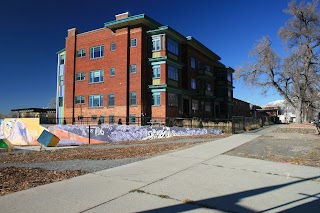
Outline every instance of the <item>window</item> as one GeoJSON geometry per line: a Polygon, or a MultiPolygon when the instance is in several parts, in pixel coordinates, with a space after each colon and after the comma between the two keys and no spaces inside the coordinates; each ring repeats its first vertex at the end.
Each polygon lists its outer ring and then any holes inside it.
{"type": "Polygon", "coordinates": [[[104,73],[103,70],[97,70],[95,71],[91,71],[90,74],[90,83],[94,83],[103,82],[103,77],[104,73]]]}
{"type": "Polygon", "coordinates": [[[211,67],[208,65],[206,65],[206,70],[210,72],[211,72],[211,67]]]}
{"type": "Polygon", "coordinates": [[[65,64],[65,54],[62,54],[59,56],[60,64],[61,65],[65,64]]]}
{"type": "Polygon", "coordinates": [[[179,53],[179,43],[167,37],[167,45],[168,51],[176,55],[180,54],[179,53]]]}
{"type": "Polygon", "coordinates": [[[115,122],[115,116],[113,115],[109,115],[109,123],[112,124],[115,122]]]}
{"type": "Polygon", "coordinates": [[[153,93],[152,97],[153,99],[153,106],[160,106],[160,93],[153,93]]]}
{"type": "Polygon", "coordinates": [[[196,89],[196,83],[195,79],[191,79],[191,87],[192,89],[196,89]]]}
{"type": "Polygon", "coordinates": [[[137,45],[137,39],[136,38],[132,38],[131,41],[130,45],[131,43],[131,47],[136,47],[137,45]]]}
{"type": "Polygon", "coordinates": [[[103,95],[90,95],[89,98],[89,107],[93,108],[96,107],[102,107],[103,105],[103,95]]]}
{"type": "Polygon", "coordinates": [[[210,112],[211,110],[211,103],[210,102],[206,102],[205,105],[205,111],[210,112]]]}
{"type": "Polygon", "coordinates": [[[115,76],[115,68],[110,68],[110,76],[115,76]]]}
{"type": "Polygon", "coordinates": [[[168,105],[170,106],[174,106],[178,107],[178,95],[174,93],[168,93],[168,105]]]}
{"type": "Polygon", "coordinates": [[[207,88],[206,87],[207,91],[211,91],[211,84],[206,83],[208,84],[206,84],[207,88]]]}
{"type": "Polygon", "coordinates": [[[100,118],[99,118],[102,124],[103,123],[105,122],[105,117],[101,115],[100,114],[100,118]]]}
{"type": "Polygon", "coordinates": [[[157,51],[161,50],[161,42],[160,37],[156,37],[152,38],[152,45],[153,45],[152,49],[153,51],[157,51]]]}
{"type": "Polygon", "coordinates": [[[160,78],[160,66],[159,65],[157,66],[153,66],[153,78],[160,78]]]}
{"type": "Polygon", "coordinates": [[[60,76],[59,77],[59,85],[64,85],[64,76],[62,75],[60,76]]]}
{"type": "Polygon", "coordinates": [[[130,73],[136,73],[136,66],[137,65],[134,64],[130,65],[130,73]]]}
{"type": "Polygon", "coordinates": [[[192,100],[192,110],[198,110],[198,100],[192,100]]]}
{"type": "Polygon", "coordinates": [[[191,57],[191,68],[195,69],[196,67],[196,62],[195,58],[191,57]]]}
{"type": "Polygon", "coordinates": [[[227,73],[227,80],[230,82],[232,82],[232,74],[231,73],[227,73]]]}
{"type": "Polygon", "coordinates": [[[232,90],[228,90],[228,97],[232,97],[232,90]]]}
{"type": "Polygon", "coordinates": [[[82,73],[77,73],[76,75],[76,79],[77,81],[81,81],[85,80],[85,73],[81,72],[82,73]]]}
{"type": "Polygon", "coordinates": [[[76,101],[75,99],[76,104],[84,104],[84,96],[76,96],[76,101]]]}
{"type": "Polygon", "coordinates": [[[59,97],[58,100],[58,105],[59,107],[63,107],[63,97],[59,97]]]}
{"type": "Polygon", "coordinates": [[[109,94],[108,97],[108,107],[113,107],[114,105],[114,98],[115,98],[114,94],[109,94]]]}
{"type": "Polygon", "coordinates": [[[130,92],[130,105],[132,106],[136,106],[136,92],[130,92]]]}
{"type": "Polygon", "coordinates": [[[90,59],[100,58],[104,56],[104,47],[102,44],[101,46],[91,47],[90,50],[90,59]]]}
{"type": "Polygon", "coordinates": [[[115,51],[116,49],[116,43],[114,42],[113,41],[110,45],[110,51],[115,51]]]}
{"type": "Polygon", "coordinates": [[[77,50],[77,57],[79,58],[87,56],[86,55],[86,50],[84,49],[79,49],[81,50],[77,50]]]}
{"type": "Polygon", "coordinates": [[[136,121],[136,115],[134,114],[130,114],[129,117],[129,123],[135,123],[136,121]]]}
{"type": "Polygon", "coordinates": [[[91,120],[92,118],[92,122],[93,121],[97,120],[97,115],[92,115],[91,120]]]}
{"type": "Polygon", "coordinates": [[[173,80],[178,81],[178,69],[172,66],[168,65],[168,78],[173,80]]]}

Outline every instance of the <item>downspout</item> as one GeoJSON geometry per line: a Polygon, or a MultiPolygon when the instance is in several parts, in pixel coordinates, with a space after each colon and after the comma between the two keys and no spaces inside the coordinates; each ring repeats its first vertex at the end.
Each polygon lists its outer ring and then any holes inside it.
{"type": "Polygon", "coordinates": [[[75,32],[74,47],[74,58],[73,75],[73,89],[72,106],[72,124],[74,124],[75,120],[75,84],[76,68],[76,44],[77,36],[77,32],[75,32]]]}
{"type": "Polygon", "coordinates": [[[130,103],[130,48],[131,44],[130,39],[130,30],[131,30],[130,26],[128,26],[127,41],[127,76],[126,99],[126,125],[129,125],[129,117],[130,109],[129,111],[130,103]]]}

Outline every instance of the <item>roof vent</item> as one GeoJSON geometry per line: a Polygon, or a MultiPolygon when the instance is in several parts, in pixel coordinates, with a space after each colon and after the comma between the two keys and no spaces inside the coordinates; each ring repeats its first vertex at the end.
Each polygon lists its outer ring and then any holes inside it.
{"type": "Polygon", "coordinates": [[[129,12],[124,12],[126,13],[123,13],[115,15],[116,20],[124,19],[129,17],[130,16],[129,12]]]}

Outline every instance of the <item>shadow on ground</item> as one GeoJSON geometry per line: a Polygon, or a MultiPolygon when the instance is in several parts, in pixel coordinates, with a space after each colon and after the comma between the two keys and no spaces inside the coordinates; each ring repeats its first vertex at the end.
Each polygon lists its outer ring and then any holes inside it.
{"type": "MultiPolygon", "coordinates": [[[[213,198],[195,201],[191,201],[186,203],[154,209],[142,212],[146,213],[165,212],[178,212],[194,210],[202,208],[214,209],[229,212],[257,212],[256,210],[243,206],[238,204],[242,199],[254,196],[275,190],[295,184],[307,181],[314,180],[320,177],[320,176],[317,176],[306,179],[295,181],[289,183],[272,186],[255,189],[227,195],[213,198]]],[[[292,207],[289,207],[285,210],[281,212],[319,212],[320,208],[320,190],[319,193],[311,195],[305,194],[300,194],[306,197],[299,199],[286,203],[267,209],[258,212],[266,212],[268,211],[275,212],[279,212],[275,209],[282,207],[302,201],[306,199],[312,198],[316,198],[316,200],[292,207]]]]}

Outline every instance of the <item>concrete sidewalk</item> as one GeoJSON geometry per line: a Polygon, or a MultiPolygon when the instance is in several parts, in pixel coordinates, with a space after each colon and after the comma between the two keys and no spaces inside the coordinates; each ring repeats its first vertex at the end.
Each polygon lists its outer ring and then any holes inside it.
{"type": "Polygon", "coordinates": [[[273,130],[277,126],[272,126],[257,132],[240,134],[183,150],[137,162],[123,166],[86,175],[34,188],[0,197],[0,212],[100,212],[179,212],[183,211],[206,212],[278,212],[282,211],[299,212],[320,212],[320,170],[317,168],[301,166],[223,155],[223,153],[273,130]]]}

